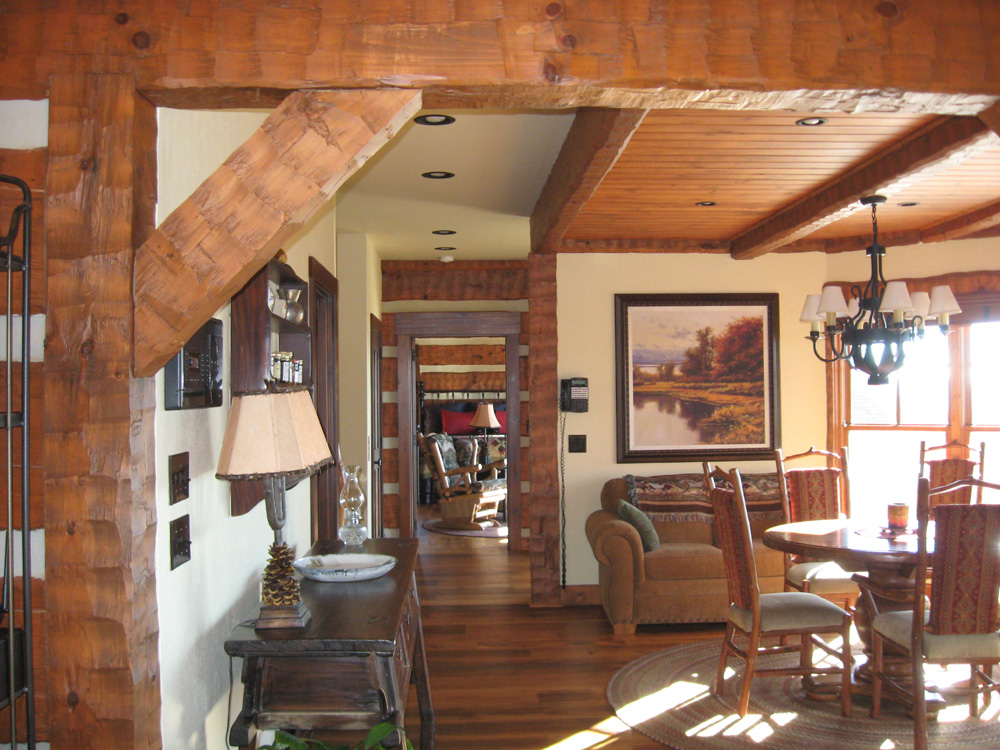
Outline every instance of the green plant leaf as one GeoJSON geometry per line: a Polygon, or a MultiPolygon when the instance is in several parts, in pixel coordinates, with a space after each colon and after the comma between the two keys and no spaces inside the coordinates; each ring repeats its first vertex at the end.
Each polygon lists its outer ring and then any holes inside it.
{"type": "Polygon", "coordinates": [[[401,728],[399,728],[394,724],[387,722],[383,722],[374,726],[368,733],[364,741],[364,750],[369,750],[380,746],[383,740],[390,734],[398,729],[402,732],[401,728]]]}

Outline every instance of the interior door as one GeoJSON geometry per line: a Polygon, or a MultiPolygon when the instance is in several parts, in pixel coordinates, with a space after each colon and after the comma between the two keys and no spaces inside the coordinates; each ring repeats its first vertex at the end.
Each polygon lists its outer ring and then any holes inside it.
{"type": "Polygon", "coordinates": [[[383,431],[382,422],[382,325],[380,319],[372,315],[370,327],[371,405],[371,471],[369,486],[371,513],[370,532],[373,537],[381,537],[383,533],[382,503],[383,499],[382,444],[383,431]]]}
{"type": "Polygon", "coordinates": [[[309,267],[310,317],[312,328],[314,400],[320,421],[336,461],[311,477],[311,520],[313,541],[337,539],[341,471],[339,445],[337,339],[337,279],[318,261],[310,256],[309,267]]]}

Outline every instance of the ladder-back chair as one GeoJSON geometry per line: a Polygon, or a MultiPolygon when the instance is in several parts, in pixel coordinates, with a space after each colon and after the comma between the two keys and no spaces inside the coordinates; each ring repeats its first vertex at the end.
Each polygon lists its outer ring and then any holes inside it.
{"type": "Polygon", "coordinates": [[[951,692],[968,695],[970,714],[980,716],[979,695],[986,694],[988,706],[989,692],[1000,690],[1000,683],[992,674],[992,668],[1000,663],[1000,624],[998,620],[998,595],[1000,591],[1000,504],[941,504],[936,507],[933,556],[928,553],[928,530],[932,496],[967,488],[1000,490],[1000,485],[986,483],[977,479],[965,479],[932,489],[928,478],[921,477],[918,484],[918,557],[916,566],[913,610],[887,612],[876,615],[872,621],[873,651],[872,716],[879,716],[883,687],[900,696],[913,706],[915,750],[925,750],[927,746],[927,719],[925,689],[940,693],[951,692]],[[966,686],[925,686],[924,664],[969,664],[970,677],[966,686]],[[886,641],[910,655],[913,676],[905,683],[885,671],[883,656],[886,641]],[[929,610],[926,603],[929,574],[930,578],[929,610]],[[933,559],[933,572],[928,572],[933,559]]]}
{"type": "MultiPolygon", "coordinates": [[[[790,522],[827,520],[849,515],[849,484],[844,454],[809,447],[807,451],[784,457],[780,448],[774,452],[786,518],[790,522]],[[786,468],[787,462],[816,457],[824,457],[832,466],[814,466],[791,469],[786,468]]],[[[858,585],[852,578],[852,573],[844,570],[837,562],[786,556],[785,591],[794,590],[818,594],[837,603],[842,603],[845,609],[852,610],[860,593],[858,585]]]]}
{"type": "Polygon", "coordinates": [[[726,477],[733,490],[715,486],[720,471],[716,469],[706,474],[725,566],[730,601],[725,634],[713,688],[715,694],[722,694],[728,657],[734,655],[744,660],[745,666],[736,710],[742,718],[748,711],[751,684],[754,676],[773,676],[831,674],[839,675],[841,680],[841,713],[847,717],[851,712],[851,649],[850,642],[851,614],[816,594],[797,591],[763,594],[759,590],[749,521],[740,473],[735,469],[726,477]],[[757,657],[796,652],[800,654],[798,666],[757,668],[757,657]],[[813,664],[813,647],[817,647],[841,662],[838,667],[813,664]],[[827,644],[818,634],[838,635],[842,644],[839,650],[827,644]],[[749,642],[744,650],[734,641],[737,633],[748,636],[749,642]],[[782,640],[775,645],[761,646],[763,637],[776,637],[782,640]],[[784,639],[798,636],[798,642],[784,643],[784,639]]]}
{"type": "MultiPolygon", "coordinates": [[[[931,490],[967,478],[983,479],[985,441],[978,448],[954,441],[944,445],[926,447],[926,441],[920,441],[920,471],[918,477],[928,477],[931,490]],[[934,458],[928,458],[928,453],[942,451],[944,453],[936,453],[934,458]],[[964,453],[969,457],[955,456],[956,451],[964,453]]],[[[951,492],[943,493],[931,493],[930,510],[932,518],[936,506],[944,504],[970,504],[973,500],[973,486],[965,485],[951,492]]],[[[976,490],[976,502],[982,502],[982,487],[976,490]]]]}

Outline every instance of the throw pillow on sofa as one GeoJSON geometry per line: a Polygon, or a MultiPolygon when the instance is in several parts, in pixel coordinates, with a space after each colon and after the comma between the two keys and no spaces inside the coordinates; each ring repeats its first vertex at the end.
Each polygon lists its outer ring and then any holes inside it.
{"type": "Polygon", "coordinates": [[[660,542],[655,528],[649,518],[639,509],[623,500],[619,500],[618,507],[618,514],[621,519],[631,524],[638,532],[645,552],[650,552],[658,549],[660,542]]]}

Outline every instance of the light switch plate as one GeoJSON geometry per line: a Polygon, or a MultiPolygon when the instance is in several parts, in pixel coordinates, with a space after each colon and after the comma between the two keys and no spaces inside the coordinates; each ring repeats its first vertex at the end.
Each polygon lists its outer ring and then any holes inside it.
{"type": "Polygon", "coordinates": [[[568,452],[573,453],[586,453],[587,449],[587,439],[586,435],[568,435],[568,452]]]}
{"type": "Polygon", "coordinates": [[[190,525],[189,516],[185,515],[171,521],[169,530],[170,540],[171,569],[174,569],[191,559],[190,525]]]}
{"type": "Polygon", "coordinates": [[[189,497],[189,452],[169,456],[168,463],[168,474],[170,482],[169,504],[174,504],[189,497]]]}

